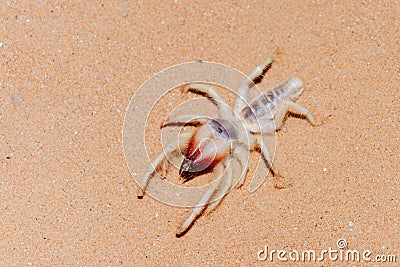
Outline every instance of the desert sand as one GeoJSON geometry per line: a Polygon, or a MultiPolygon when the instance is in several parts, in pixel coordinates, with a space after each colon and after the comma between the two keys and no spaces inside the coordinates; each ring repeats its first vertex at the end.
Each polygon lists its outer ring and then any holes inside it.
{"type": "MultiPolygon", "coordinates": [[[[24,2],[2,1],[0,36],[0,144],[1,148],[0,209],[0,266],[295,266],[347,266],[350,262],[325,256],[324,261],[311,262],[289,259],[289,251],[315,250],[318,255],[329,248],[344,252],[349,249],[361,252],[370,251],[367,261],[351,262],[354,266],[396,266],[393,262],[379,263],[377,259],[400,262],[400,174],[399,170],[400,118],[400,4],[395,1],[247,1],[237,4],[212,2],[166,1],[159,3],[114,0],[101,2],[43,1],[24,2]],[[137,198],[138,185],[128,169],[124,155],[122,131],[126,111],[132,97],[151,76],[170,66],[199,59],[226,64],[247,74],[279,48],[280,56],[259,88],[266,88],[293,76],[299,76],[305,83],[305,90],[299,102],[325,123],[313,128],[304,120],[291,117],[286,121],[287,130],[278,132],[275,162],[278,168],[293,184],[282,190],[275,189],[270,175],[255,193],[248,192],[248,180],[241,189],[232,190],[213,213],[199,218],[190,231],[180,239],[175,237],[176,229],[188,215],[190,210],[164,204],[151,197],[137,198]],[[261,260],[266,247],[270,250],[285,250],[287,262],[277,258],[261,260]],[[340,250],[337,242],[348,243],[340,250]]],[[[152,152],[136,165],[145,167],[161,148],[158,141],[146,144],[152,152]]],[[[146,133],[156,141],[161,129],[149,126],[146,133]]],[[[150,119],[157,126],[166,115],[156,111],[150,119]]]]}

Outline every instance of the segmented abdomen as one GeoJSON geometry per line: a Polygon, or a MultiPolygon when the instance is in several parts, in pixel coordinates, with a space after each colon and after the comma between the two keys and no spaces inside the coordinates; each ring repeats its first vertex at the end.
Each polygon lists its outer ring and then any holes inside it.
{"type": "Polygon", "coordinates": [[[250,106],[245,107],[241,112],[244,119],[252,121],[256,120],[256,118],[260,119],[263,116],[267,114],[269,116],[274,107],[281,102],[284,98],[283,86],[278,86],[258,96],[250,102],[250,106]]]}

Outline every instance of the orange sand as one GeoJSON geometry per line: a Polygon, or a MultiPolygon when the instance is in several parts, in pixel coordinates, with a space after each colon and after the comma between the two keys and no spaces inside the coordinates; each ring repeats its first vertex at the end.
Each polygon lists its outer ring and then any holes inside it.
{"type": "MultiPolygon", "coordinates": [[[[400,4],[396,1],[354,1],[335,3],[328,1],[271,1],[262,4],[251,1],[238,5],[213,2],[196,4],[179,0],[153,4],[148,2],[108,1],[95,3],[61,2],[54,3],[2,1],[0,36],[0,125],[1,167],[0,194],[2,219],[0,223],[0,266],[70,266],[157,266],[175,265],[198,266],[204,265],[229,266],[271,265],[270,261],[260,262],[256,253],[267,245],[269,249],[299,250],[312,249],[319,252],[330,247],[337,249],[336,243],[341,237],[347,241],[349,249],[372,252],[371,259],[378,254],[395,254],[400,263],[400,202],[399,146],[400,108],[400,28],[399,24],[400,4]],[[282,52],[281,57],[271,70],[261,87],[265,88],[291,76],[298,76],[304,80],[306,88],[298,103],[308,107],[318,119],[327,117],[324,126],[312,128],[303,120],[291,118],[286,123],[288,130],[279,132],[276,159],[277,168],[294,183],[285,190],[274,189],[270,179],[251,195],[246,186],[230,193],[215,212],[199,219],[191,230],[181,239],[175,238],[175,229],[191,211],[165,205],[149,197],[136,199],[137,186],[125,165],[121,134],[126,107],[140,85],[157,72],[172,65],[199,59],[224,63],[247,73],[271,54],[278,46],[282,52]]],[[[326,260],[319,264],[344,266],[348,263],[326,260]]],[[[275,265],[292,266],[293,262],[280,262],[274,257],[275,265]]],[[[158,152],[158,143],[148,145],[158,152]]],[[[387,262],[381,266],[395,266],[387,262]]]]}

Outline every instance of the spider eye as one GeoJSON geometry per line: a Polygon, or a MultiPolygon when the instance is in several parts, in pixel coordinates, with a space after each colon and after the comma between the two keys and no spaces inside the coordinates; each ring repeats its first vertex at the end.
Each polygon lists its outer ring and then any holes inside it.
{"type": "Polygon", "coordinates": [[[208,122],[213,134],[213,137],[220,139],[222,138],[223,139],[227,141],[230,141],[232,137],[232,130],[230,133],[229,128],[226,127],[231,125],[226,121],[224,120],[211,120],[208,122]]]}

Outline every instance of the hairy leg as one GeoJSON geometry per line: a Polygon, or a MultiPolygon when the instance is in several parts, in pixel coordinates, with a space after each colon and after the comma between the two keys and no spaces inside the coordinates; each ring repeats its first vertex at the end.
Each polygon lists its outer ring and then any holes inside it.
{"type": "Polygon", "coordinates": [[[176,151],[182,147],[181,145],[186,144],[189,140],[192,134],[190,133],[185,133],[180,136],[182,140],[177,140],[166,147],[163,152],[159,154],[157,158],[153,161],[143,179],[140,185],[141,189],[139,193],[138,194],[138,198],[143,198],[143,196],[145,192],[148,185],[150,179],[153,175],[154,173],[159,167],[164,168],[167,166],[163,163],[165,159],[167,154],[170,154],[176,151]]]}
{"type": "Polygon", "coordinates": [[[255,68],[248,77],[244,80],[239,88],[238,93],[239,91],[239,95],[236,100],[234,112],[239,113],[245,106],[246,108],[247,104],[250,100],[248,96],[248,90],[253,87],[256,85],[254,84],[260,83],[268,70],[271,68],[273,61],[270,57],[267,60],[260,65],[255,68]]]}
{"type": "Polygon", "coordinates": [[[220,178],[221,180],[216,191],[218,191],[219,195],[219,198],[207,206],[207,212],[210,213],[218,207],[218,206],[231,188],[232,186],[232,167],[228,165],[227,169],[225,165],[224,167],[226,172],[227,173],[223,175],[225,176],[220,178]]]}
{"type": "Polygon", "coordinates": [[[239,162],[242,170],[244,170],[243,174],[236,186],[236,188],[240,188],[243,186],[247,171],[248,165],[247,167],[248,157],[248,153],[244,147],[239,146],[234,149],[233,153],[235,157],[239,162]]]}
{"type": "MultiPolygon", "coordinates": [[[[219,189],[220,185],[226,177],[221,177],[214,185],[210,187],[207,191],[201,198],[199,202],[193,210],[190,216],[185,220],[181,226],[177,229],[176,236],[179,237],[183,236],[191,227],[197,218],[200,217],[204,210],[206,209],[209,202],[213,196],[219,189]]],[[[219,176],[223,173],[224,169],[224,168],[221,163],[217,169],[217,173],[216,171],[217,176],[219,176]]]]}
{"type": "Polygon", "coordinates": [[[208,86],[204,84],[197,83],[193,83],[188,85],[184,88],[184,92],[191,92],[205,97],[209,99],[212,103],[216,105],[221,115],[221,117],[225,118],[229,118],[233,116],[232,112],[230,108],[227,104],[212,87],[208,86]]]}
{"type": "Polygon", "coordinates": [[[285,178],[277,172],[275,167],[274,166],[270,155],[267,147],[262,138],[263,137],[259,137],[257,140],[257,142],[261,151],[261,155],[262,154],[267,165],[267,166],[272,173],[274,177],[274,186],[279,189],[286,188],[288,185],[285,184],[282,179],[285,178]]]}
{"type": "Polygon", "coordinates": [[[194,127],[200,126],[205,123],[208,119],[204,117],[199,117],[198,115],[190,114],[186,114],[184,115],[180,115],[169,118],[162,123],[160,127],[161,128],[173,126],[196,126],[194,127]]]}
{"type": "Polygon", "coordinates": [[[305,116],[310,123],[314,126],[317,126],[322,124],[322,123],[315,120],[313,116],[309,111],[307,108],[303,107],[302,106],[291,101],[285,101],[285,103],[287,110],[288,111],[294,114],[299,114],[297,115],[305,116]]]}

